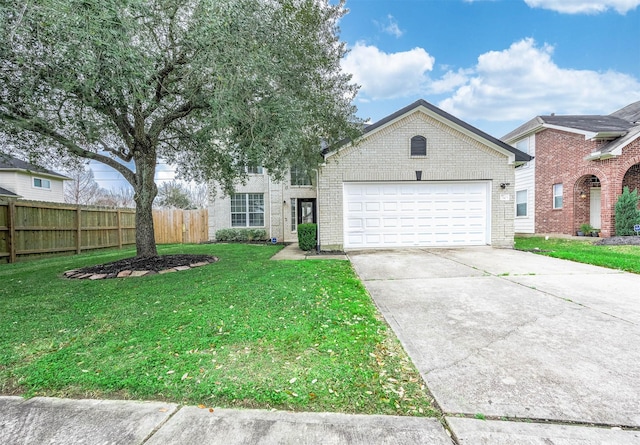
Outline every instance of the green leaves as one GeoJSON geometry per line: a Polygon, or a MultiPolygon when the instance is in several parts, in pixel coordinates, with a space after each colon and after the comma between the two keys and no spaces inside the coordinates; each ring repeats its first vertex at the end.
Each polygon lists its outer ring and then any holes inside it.
{"type": "Polygon", "coordinates": [[[634,189],[632,193],[626,185],[623,189],[623,193],[619,196],[615,206],[615,235],[622,236],[636,235],[633,225],[640,224],[640,211],[638,211],[638,190],[634,189]]]}
{"type": "MultiPolygon", "coordinates": [[[[139,215],[137,233],[151,233],[148,215],[155,194],[154,173],[157,160],[174,164],[182,178],[218,182],[227,193],[245,176],[235,165],[262,165],[275,179],[281,178],[293,161],[311,170],[322,161],[321,145],[358,135],[359,129],[351,102],[358,90],[339,66],[346,47],[339,41],[337,23],[345,12],[342,2],[335,6],[326,0],[133,0],[9,0],[0,6],[0,132],[25,153],[47,153],[57,159],[76,156],[97,160],[117,170],[135,188],[139,215]]],[[[137,240],[138,254],[154,254],[143,247],[153,240],[137,240]]]]}

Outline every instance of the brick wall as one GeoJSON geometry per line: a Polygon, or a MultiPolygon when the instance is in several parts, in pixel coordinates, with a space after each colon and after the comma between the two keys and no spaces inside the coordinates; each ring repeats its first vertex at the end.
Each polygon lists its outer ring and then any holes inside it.
{"type": "MultiPolygon", "coordinates": [[[[624,148],[621,156],[605,160],[587,161],[583,159],[601,146],[604,142],[587,141],[583,135],[550,129],[545,129],[536,135],[536,165],[535,232],[540,233],[551,233],[574,234],[582,223],[589,223],[590,207],[590,179],[592,175],[598,178],[601,186],[601,234],[606,237],[614,235],[615,202],[622,191],[624,174],[634,165],[640,163],[640,139],[624,148]],[[563,209],[553,209],[553,184],[563,183],[563,209]]],[[[632,170],[625,181],[630,185],[640,186],[640,171],[632,170]]]]}

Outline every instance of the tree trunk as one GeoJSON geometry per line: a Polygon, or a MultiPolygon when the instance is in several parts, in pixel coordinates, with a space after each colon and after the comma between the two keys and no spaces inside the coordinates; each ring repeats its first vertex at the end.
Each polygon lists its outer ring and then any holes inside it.
{"type": "Polygon", "coordinates": [[[136,243],[137,257],[153,257],[158,255],[155,240],[152,206],[157,193],[157,188],[154,180],[156,160],[154,153],[135,160],[136,168],[135,176],[136,184],[134,184],[136,209],[136,214],[135,218],[136,226],[136,243]]]}

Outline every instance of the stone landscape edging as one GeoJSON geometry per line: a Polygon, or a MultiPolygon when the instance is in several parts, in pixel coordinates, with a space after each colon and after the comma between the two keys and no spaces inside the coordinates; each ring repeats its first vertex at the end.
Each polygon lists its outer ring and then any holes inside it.
{"type": "Polygon", "coordinates": [[[211,261],[204,261],[191,264],[187,266],[179,266],[162,270],[157,272],[152,270],[124,270],[117,273],[104,274],[98,273],[85,273],[78,269],[71,270],[64,272],[63,277],[70,279],[84,279],[95,280],[115,278],[140,277],[159,274],[163,274],[182,271],[204,266],[216,262],[218,259],[211,261]]]}

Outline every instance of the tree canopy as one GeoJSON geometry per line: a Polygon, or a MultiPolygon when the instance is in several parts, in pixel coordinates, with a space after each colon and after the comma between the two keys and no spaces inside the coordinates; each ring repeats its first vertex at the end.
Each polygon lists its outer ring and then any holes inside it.
{"type": "Polygon", "coordinates": [[[31,158],[55,156],[60,159],[80,157],[99,161],[117,170],[134,187],[136,207],[136,242],[138,256],[156,256],[151,209],[157,190],[154,181],[157,160],[172,163],[183,178],[219,182],[228,193],[244,175],[243,165],[261,165],[279,179],[292,161],[313,167],[321,160],[319,146],[357,135],[358,125],[352,101],[358,89],[339,68],[346,47],[339,39],[338,21],[345,14],[344,1],[334,6],[326,0],[37,0],[8,0],[0,3],[0,132],[31,158]]]}

